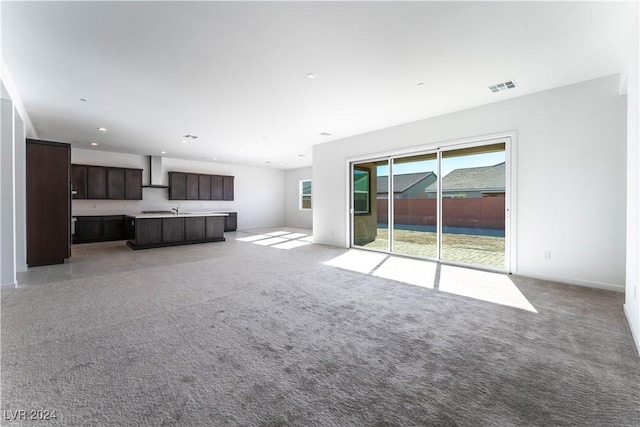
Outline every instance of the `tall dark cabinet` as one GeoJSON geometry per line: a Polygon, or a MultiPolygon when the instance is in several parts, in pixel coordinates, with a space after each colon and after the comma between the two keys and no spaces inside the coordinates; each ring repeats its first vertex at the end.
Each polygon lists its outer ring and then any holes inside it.
{"type": "Polygon", "coordinates": [[[71,173],[70,162],[71,150],[69,144],[27,139],[26,148],[26,180],[27,246],[27,263],[30,267],[34,266],[63,263],[65,259],[70,257],[71,239],[70,229],[71,197],[71,173]]]}

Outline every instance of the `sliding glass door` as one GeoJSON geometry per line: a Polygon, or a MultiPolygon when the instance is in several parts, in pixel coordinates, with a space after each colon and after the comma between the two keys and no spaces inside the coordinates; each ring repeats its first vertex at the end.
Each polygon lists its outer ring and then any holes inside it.
{"type": "Polygon", "coordinates": [[[451,150],[442,152],[441,169],[441,204],[442,232],[441,259],[462,263],[503,269],[505,265],[505,197],[506,193],[505,162],[505,143],[451,150]]]}
{"type": "Polygon", "coordinates": [[[437,152],[392,159],[393,170],[392,177],[393,181],[392,186],[393,192],[389,191],[389,199],[393,200],[392,209],[393,217],[392,244],[392,252],[399,254],[431,258],[438,258],[438,241],[437,226],[438,222],[437,199],[428,197],[429,192],[437,192],[437,152]]]}
{"type": "Polygon", "coordinates": [[[499,269],[507,269],[506,221],[508,186],[508,138],[483,143],[454,146],[408,155],[401,155],[351,164],[351,218],[353,246],[396,254],[499,269]]]}

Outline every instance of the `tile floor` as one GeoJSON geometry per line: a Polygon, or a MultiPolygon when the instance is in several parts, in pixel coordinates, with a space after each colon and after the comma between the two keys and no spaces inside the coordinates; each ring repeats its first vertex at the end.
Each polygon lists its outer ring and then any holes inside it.
{"type": "Polygon", "coordinates": [[[169,265],[204,260],[244,239],[260,238],[261,233],[271,233],[273,239],[279,239],[278,243],[283,244],[294,245],[298,242],[311,243],[311,230],[287,227],[264,229],[254,229],[247,231],[225,232],[226,245],[218,242],[139,250],[135,251],[126,246],[125,241],[120,241],[76,244],[72,245],[72,256],[63,264],[34,267],[17,274],[18,286],[31,286],[104,275],[126,271],[135,271],[165,265],[169,265]]]}

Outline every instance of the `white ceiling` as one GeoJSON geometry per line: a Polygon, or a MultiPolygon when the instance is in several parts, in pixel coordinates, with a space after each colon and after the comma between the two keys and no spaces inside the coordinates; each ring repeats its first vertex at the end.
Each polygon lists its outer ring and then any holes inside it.
{"type": "Polygon", "coordinates": [[[311,165],[312,145],[370,131],[616,73],[623,69],[637,4],[601,2],[97,2],[2,2],[2,55],[13,78],[39,138],[73,143],[72,147],[150,155],[166,151],[168,157],[213,161],[288,169],[311,165]],[[514,79],[518,88],[494,94],[487,86],[514,79]],[[186,133],[199,136],[196,140],[180,143],[186,133]],[[103,125],[107,132],[96,130],[103,125]]]}

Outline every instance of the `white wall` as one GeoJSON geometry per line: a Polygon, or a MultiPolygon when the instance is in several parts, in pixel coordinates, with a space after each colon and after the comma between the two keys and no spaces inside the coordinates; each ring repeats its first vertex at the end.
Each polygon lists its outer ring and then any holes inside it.
{"type": "Polygon", "coordinates": [[[14,106],[5,88],[2,84],[2,96],[0,100],[0,191],[1,195],[0,210],[0,289],[14,288],[17,284],[16,277],[15,224],[15,209],[14,198],[15,194],[14,149],[14,106]]]}
{"type": "Polygon", "coordinates": [[[625,98],[619,95],[619,76],[603,78],[492,104],[314,146],[313,157],[314,208],[313,212],[314,242],[345,247],[348,243],[347,191],[348,187],[347,159],[359,156],[382,154],[418,148],[433,148],[446,141],[517,131],[517,156],[514,163],[518,180],[514,189],[517,193],[516,266],[514,273],[578,284],[619,290],[623,290],[625,281],[626,117],[625,98]],[[544,259],[544,249],[551,250],[551,259],[544,259]]]}
{"type": "Polygon", "coordinates": [[[2,120],[0,120],[0,183],[1,196],[0,209],[0,284],[3,289],[12,288],[17,285],[16,272],[26,270],[26,187],[25,183],[26,165],[26,155],[25,132],[34,139],[37,135],[24,106],[22,100],[3,58],[0,58],[0,84],[2,92],[2,120]]]}
{"type": "Polygon", "coordinates": [[[26,250],[26,151],[25,128],[24,122],[20,116],[18,110],[14,108],[14,133],[15,165],[15,207],[16,251],[16,270],[19,272],[27,271],[26,250]]]}
{"type": "MultiPolygon", "coordinates": [[[[143,188],[143,201],[125,200],[112,201],[104,200],[72,200],[73,215],[84,215],[107,213],[113,214],[139,212],[143,210],[167,210],[179,204],[182,211],[203,211],[218,210],[238,212],[238,229],[245,229],[257,227],[278,226],[284,225],[284,171],[275,169],[251,167],[219,163],[182,160],[163,157],[163,184],[168,184],[168,171],[177,171],[212,174],[234,175],[234,201],[168,201],[168,189],[154,188],[143,188]]],[[[149,184],[149,158],[145,156],[81,149],[71,148],[72,163],[105,166],[143,168],[143,184],[149,184]]]]}
{"type": "Polygon", "coordinates": [[[627,228],[626,280],[625,301],[624,309],[637,347],[640,353],[640,172],[640,131],[638,122],[640,118],[639,100],[640,96],[640,58],[639,51],[640,47],[638,30],[637,26],[630,45],[628,64],[626,75],[627,107],[627,216],[626,220],[627,228]]]}
{"type": "MultiPolygon", "coordinates": [[[[285,225],[295,227],[312,228],[313,223],[312,210],[301,210],[299,207],[299,184],[301,180],[310,180],[312,177],[312,167],[293,169],[285,171],[285,225]]],[[[313,193],[312,195],[312,209],[313,207],[313,193]]]]}

